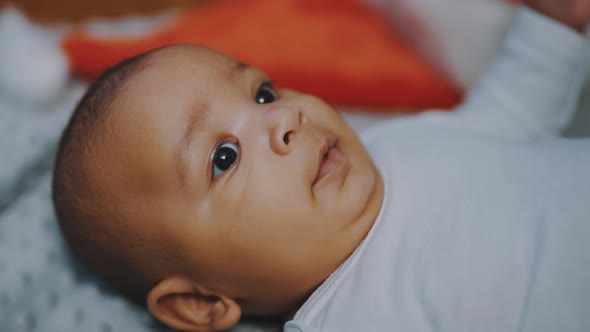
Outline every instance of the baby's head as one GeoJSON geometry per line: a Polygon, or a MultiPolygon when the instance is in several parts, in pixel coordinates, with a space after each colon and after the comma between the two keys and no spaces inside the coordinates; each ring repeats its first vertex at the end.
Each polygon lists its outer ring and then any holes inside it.
{"type": "Polygon", "coordinates": [[[156,50],[125,62],[107,72],[90,88],[77,107],[60,143],[53,185],[53,197],[60,226],[71,248],[90,268],[126,294],[147,304],[157,318],[175,328],[189,330],[223,330],[235,324],[241,315],[288,315],[294,312],[317,286],[347,258],[363,239],[379,213],[383,192],[380,176],[355,133],[333,109],[317,98],[287,90],[277,90],[262,72],[209,49],[196,46],[173,46],[156,50]]]}

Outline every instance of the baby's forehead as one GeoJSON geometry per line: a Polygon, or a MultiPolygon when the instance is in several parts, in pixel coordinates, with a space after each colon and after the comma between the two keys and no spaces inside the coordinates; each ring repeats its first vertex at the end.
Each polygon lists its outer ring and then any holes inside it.
{"type": "Polygon", "coordinates": [[[223,90],[226,96],[230,95],[232,91],[243,90],[245,82],[254,80],[249,78],[265,76],[262,72],[252,67],[214,50],[200,46],[192,45],[177,45],[156,50],[150,57],[147,64],[128,87],[125,92],[125,101],[134,103],[138,98],[144,100],[152,100],[156,98],[166,97],[170,99],[186,98],[187,102],[198,97],[200,103],[215,100],[214,95],[218,95],[223,90]]]}
{"type": "MultiPolygon", "coordinates": [[[[155,50],[150,54],[146,64],[125,89],[121,101],[117,106],[132,118],[169,117],[177,116],[186,117],[195,110],[209,108],[204,106],[216,101],[222,90],[226,95],[231,91],[239,90],[241,79],[235,79],[247,66],[223,54],[211,49],[194,45],[176,45],[155,50]]],[[[136,124],[130,123],[125,123],[132,126],[136,124]]]]}
{"type": "Polygon", "coordinates": [[[192,92],[191,95],[199,91],[205,91],[213,86],[219,87],[219,85],[228,84],[226,79],[239,62],[221,53],[205,47],[193,45],[174,45],[151,51],[145,65],[134,76],[122,94],[124,103],[134,103],[139,98],[143,100],[156,98],[164,94],[182,95],[181,91],[192,92]]]}

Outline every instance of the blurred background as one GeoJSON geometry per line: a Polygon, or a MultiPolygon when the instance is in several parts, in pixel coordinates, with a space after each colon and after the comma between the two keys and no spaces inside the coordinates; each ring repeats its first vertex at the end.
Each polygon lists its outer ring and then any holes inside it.
{"type": "Polygon", "coordinates": [[[57,1],[37,0],[0,0],[0,7],[7,5],[11,5],[16,7],[37,22],[44,23],[81,22],[99,17],[104,18],[114,18],[123,17],[127,15],[147,15],[157,13],[163,10],[174,8],[187,8],[191,6],[208,0],[127,0],[123,1],[115,0],[89,1],[61,0],[57,1]]]}
{"type": "MultiPolygon", "coordinates": [[[[403,116],[433,108],[445,111],[461,101],[462,94],[477,78],[500,44],[519,1],[497,0],[116,0],[90,1],[62,0],[0,0],[0,331],[78,331],[99,332],[166,331],[142,310],[131,305],[95,280],[70,259],[61,241],[51,207],[49,187],[56,144],[73,108],[87,87],[100,72],[125,58],[156,47],[176,43],[197,43],[215,48],[266,71],[278,85],[297,89],[320,96],[333,104],[358,132],[385,117],[403,116]]],[[[587,84],[575,119],[565,135],[590,137],[590,89],[587,84]]],[[[273,331],[280,328],[271,322],[245,322],[234,331],[273,331]]]]}

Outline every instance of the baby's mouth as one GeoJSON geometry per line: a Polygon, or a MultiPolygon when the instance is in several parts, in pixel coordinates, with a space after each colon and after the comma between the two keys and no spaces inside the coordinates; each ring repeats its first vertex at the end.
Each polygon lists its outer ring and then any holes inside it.
{"type": "Polygon", "coordinates": [[[327,138],[320,151],[320,153],[316,175],[312,185],[314,186],[318,183],[328,175],[342,162],[344,155],[342,151],[336,144],[336,140],[331,137],[327,138]]]}

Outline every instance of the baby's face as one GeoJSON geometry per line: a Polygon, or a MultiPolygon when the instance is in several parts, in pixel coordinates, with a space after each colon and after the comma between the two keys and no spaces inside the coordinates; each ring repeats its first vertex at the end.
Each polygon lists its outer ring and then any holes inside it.
{"type": "Polygon", "coordinates": [[[157,233],[188,260],[181,270],[235,297],[247,297],[257,292],[258,296],[280,297],[282,293],[308,290],[322,281],[349,255],[364,237],[378,213],[382,198],[380,177],[355,133],[332,108],[317,98],[287,90],[276,90],[264,73],[210,50],[192,46],[178,46],[159,51],[124,93],[116,149],[122,161],[117,185],[120,191],[133,198],[131,203],[142,227],[157,227],[157,233]]]}

